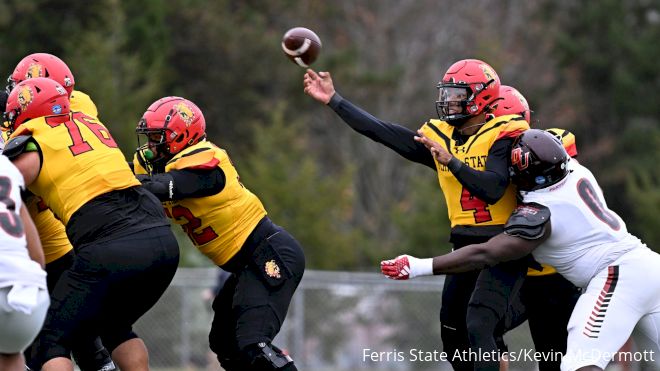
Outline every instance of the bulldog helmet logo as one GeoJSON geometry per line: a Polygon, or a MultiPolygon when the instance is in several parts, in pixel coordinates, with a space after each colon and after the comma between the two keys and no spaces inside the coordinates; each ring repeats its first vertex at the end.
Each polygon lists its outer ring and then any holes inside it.
{"type": "Polygon", "coordinates": [[[28,68],[26,72],[25,79],[27,79],[39,77],[44,77],[43,73],[43,69],[42,65],[38,64],[31,64],[28,68]]]}
{"type": "Polygon", "coordinates": [[[281,278],[280,269],[275,260],[271,260],[265,263],[265,271],[268,276],[273,278],[277,278],[277,279],[281,278]]]}
{"type": "Polygon", "coordinates": [[[192,109],[190,107],[183,103],[179,103],[174,106],[174,108],[177,112],[181,119],[185,122],[186,126],[189,126],[192,122],[194,118],[194,113],[192,109]]]}
{"type": "Polygon", "coordinates": [[[34,97],[32,90],[27,86],[23,86],[19,92],[17,98],[18,102],[21,107],[21,111],[25,111],[28,105],[33,101],[34,97]]]}

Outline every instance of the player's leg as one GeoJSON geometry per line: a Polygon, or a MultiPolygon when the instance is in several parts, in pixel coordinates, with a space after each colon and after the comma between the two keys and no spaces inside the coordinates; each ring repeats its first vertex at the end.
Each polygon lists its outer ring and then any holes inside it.
{"type": "Polygon", "coordinates": [[[540,371],[556,371],[560,369],[561,357],[557,353],[566,354],[567,328],[571,314],[580,294],[579,289],[558,273],[548,275],[538,276],[527,276],[522,288],[522,299],[527,311],[530,331],[536,351],[549,356],[544,360],[540,360],[538,364],[540,371]]]}
{"type": "Polygon", "coordinates": [[[638,323],[634,334],[634,338],[637,348],[637,352],[642,352],[643,358],[640,365],[641,369],[648,371],[656,371],[660,370],[660,308],[658,308],[656,312],[645,315],[638,323]]]}
{"type": "Polygon", "coordinates": [[[100,370],[107,371],[112,371],[117,369],[112,359],[110,353],[103,345],[100,338],[98,336],[94,339],[85,339],[81,341],[75,340],[72,346],[72,354],[75,361],[81,371],[96,371],[100,370]]]}
{"type": "MultiPolygon", "coordinates": [[[[81,371],[94,371],[98,370],[111,371],[115,369],[109,353],[102,345],[100,338],[96,337],[96,339],[92,339],[80,341],[76,339],[72,345],[73,356],[81,371]]],[[[46,264],[47,280],[48,291],[52,292],[61,275],[73,265],[75,255],[72,249],[64,255],[51,262],[46,264]]],[[[31,358],[31,347],[25,350],[26,359],[31,358]]]]}
{"type": "Polygon", "coordinates": [[[213,302],[212,307],[214,315],[209,336],[210,349],[215,353],[223,369],[227,371],[234,371],[245,370],[249,367],[241,356],[237,345],[236,336],[236,314],[232,309],[233,300],[238,282],[238,277],[233,273],[226,281],[216,296],[213,302]]]}
{"type": "Polygon", "coordinates": [[[148,352],[143,342],[132,330],[132,325],[157,302],[169,285],[178,266],[179,251],[177,242],[168,225],[142,231],[104,243],[99,247],[105,251],[103,258],[103,267],[108,270],[108,292],[103,298],[103,306],[99,321],[102,327],[99,333],[104,344],[110,353],[118,368],[124,370],[148,370],[148,352]]]}
{"type": "Polygon", "coordinates": [[[297,370],[292,359],[271,342],[279,331],[286,316],[291,299],[303,276],[305,263],[303,252],[298,242],[286,231],[274,225],[274,233],[255,250],[252,263],[237,277],[239,281],[233,303],[233,310],[237,314],[236,329],[236,337],[239,350],[254,370],[279,370],[292,371],[297,370]]]}
{"type": "Polygon", "coordinates": [[[463,352],[468,352],[470,347],[466,324],[466,316],[468,303],[473,291],[479,272],[475,271],[446,276],[443,289],[441,306],[440,311],[441,335],[443,350],[448,356],[448,359],[455,371],[474,371],[474,363],[468,360],[463,356],[463,352]],[[460,355],[460,357],[453,357],[456,355],[460,355]]]}
{"type": "Polygon", "coordinates": [[[599,272],[591,281],[584,292],[579,298],[569,322],[568,331],[567,352],[561,363],[561,370],[575,370],[585,367],[597,367],[603,370],[611,360],[609,356],[615,354],[628,339],[638,321],[642,317],[644,305],[639,302],[639,291],[641,274],[635,271],[635,267],[628,265],[612,265],[599,272]]]}
{"type": "Polygon", "coordinates": [[[94,319],[98,314],[101,307],[102,298],[107,290],[106,274],[97,263],[93,251],[95,246],[88,246],[80,249],[76,255],[73,266],[62,274],[51,294],[51,305],[42,330],[33,345],[32,355],[28,361],[28,366],[33,370],[45,370],[62,368],[67,369],[73,368],[70,358],[71,345],[74,338],[93,338],[94,319]]]}
{"type": "MultiPolygon", "coordinates": [[[[496,354],[499,350],[496,341],[496,330],[501,322],[506,320],[507,313],[513,301],[514,296],[520,295],[520,290],[526,275],[528,259],[524,258],[519,260],[501,264],[482,270],[477,280],[474,291],[468,305],[467,318],[467,328],[471,346],[474,351],[480,350],[484,353],[496,354]]],[[[484,357],[475,361],[475,369],[484,370],[499,370],[499,359],[492,359],[488,357],[484,357]]]]}
{"type": "Polygon", "coordinates": [[[17,371],[21,371],[25,370],[25,361],[22,353],[34,339],[37,335],[43,324],[49,305],[49,296],[45,290],[40,290],[36,293],[37,297],[35,306],[29,314],[17,310],[10,305],[7,300],[7,295],[11,292],[12,287],[0,288],[0,325],[0,370],[17,371]]]}

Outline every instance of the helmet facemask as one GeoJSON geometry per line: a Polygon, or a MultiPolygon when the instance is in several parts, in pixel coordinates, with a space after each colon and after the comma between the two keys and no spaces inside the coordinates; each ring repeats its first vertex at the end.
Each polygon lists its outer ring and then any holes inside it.
{"type": "Polygon", "coordinates": [[[464,83],[442,82],[437,85],[439,92],[439,97],[436,103],[436,110],[439,118],[453,126],[460,126],[473,117],[483,112],[475,101],[478,95],[482,93],[486,86],[487,86],[495,80],[492,80],[485,84],[481,83],[470,84],[464,83]]]}
{"type": "Polygon", "coordinates": [[[167,129],[162,129],[148,128],[146,120],[144,118],[140,120],[136,129],[138,144],[137,152],[141,164],[149,174],[161,173],[165,171],[165,165],[173,156],[169,151],[169,145],[167,141],[167,129]],[[142,139],[144,135],[144,144],[142,139]]]}
{"type": "Polygon", "coordinates": [[[17,109],[7,111],[3,113],[2,122],[0,125],[2,131],[8,131],[10,135],[14,130],[14,126],[17,118],[20,113],[17,109]]]}

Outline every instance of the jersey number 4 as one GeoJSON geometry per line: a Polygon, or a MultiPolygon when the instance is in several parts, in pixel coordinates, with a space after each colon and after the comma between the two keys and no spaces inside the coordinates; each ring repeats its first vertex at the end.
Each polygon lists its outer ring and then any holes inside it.
{"type": "Polygon", "coordinates": [[[24,230],[22,222],[16,212],[13,212],[16,206],[14,202],[10,197],[11,189],[11,179],[3,176],[4,177],[0,177],[0,202],[5,203],[7,211],[0,212],[0,227],[8,234],[14,237],[19,238],[24,235],[24,230]]]}
{"type": "Polygon", "coordinates": [[[94,118],[88,116],[81,112],[74,112],[72,115],[72,120],[68,120],[63,122],[59,121],[54,121],[55,117],[46,118],[46,122],[49,126],[54,127],[61,125],[65,126],[72,141],[72,145],[68,146],[71,152],[74,156],[93,150],[92,146],[84,139],[81,133],[80,125],[84,125],[105,145],[110,148],[118,148],[116,143],[105,127],[97,122],[94,122],[94,118]]]}
{"type": "Polygon", "coordinates": [[[482,223],[487,222],[492,220],[492,217],[488,208],[488,204],[484,201],[475,197],[465,188],[463,188],[462,191],[460,202],[463,211],[473,211],[474,218],[476,223],[482,223]]]}

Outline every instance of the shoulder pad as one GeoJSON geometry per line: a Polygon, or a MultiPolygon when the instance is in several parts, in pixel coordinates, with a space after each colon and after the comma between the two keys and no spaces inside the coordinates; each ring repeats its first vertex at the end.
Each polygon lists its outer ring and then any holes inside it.
{"type": "Polygon", "coordinates": [[[513,236],[529,240],[535,240],[543,237],[547,224],[550,220],[551,214],[549,208],[537,203],[525,203],[518,206],[512,213],[504,227],[504,233],[513,236]]]}
{"type": "Polygon", "coordinates": [[[179,154],[168,162],[166,166],[166,171],[175,170],[181,170],[187,168],[215,168],[218,162],[215,158],[215,151],[212,151],[212,147],[200,147],[188,152],[179,154]]]}
{"type": "Polygon", "coordinates": [[[2,153],[4,155],[10,159],[13,159],[17,157],[21,154],[30,150],[28,147],[31,143],[33,146],[37,143],[33,140],[31,135],[19,135],[9,140],[7,143],[6,143],[2,153]]]}

